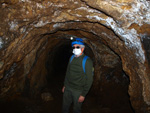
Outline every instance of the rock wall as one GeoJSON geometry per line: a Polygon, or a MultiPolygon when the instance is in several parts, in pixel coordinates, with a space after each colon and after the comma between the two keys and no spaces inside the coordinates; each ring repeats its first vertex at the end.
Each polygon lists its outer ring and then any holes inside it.
{"type": "Polygon", "coordinates": [[[149,113],[150,101],[150,79],[149,75],[150,71],[150,59],[149,55],[150,53],[149,48],[150,40],[149,36],[150,26],[150,2],[145,0],[114,0],[112,1],[98,0],[31,0],[0,0],[0,16],[1,14],[0,23],[0,77],[1,83],[0,81],[1,92],[0,97],[4,98],[24,92],[29,92],[35,95],[46,83],[46,75],[47,71],[45,67],[45,63],[48,56],[47,55],[57,45],[62,42],[64,38],[68,39],[72,36],[78,36],[84,39],[85,43],[92,49],[95,61],[95,84],[100,84],[97,83],[103,72],[101,70],[103,64],[110,67],[114,67],[119,60],[122,62],[122,67],[124,71],[129,77],[130,81],[129,90],[130,99],[133,107],[136,113],[149,113]],[[114,52],[107,54],[107,49],[99,50],[99,49],[102,44],[114,52]],[[106,59],[100,54],[104,52],[107,57],[106,59]],[[110,62],[107,62],[108,58],[110,62]]]}

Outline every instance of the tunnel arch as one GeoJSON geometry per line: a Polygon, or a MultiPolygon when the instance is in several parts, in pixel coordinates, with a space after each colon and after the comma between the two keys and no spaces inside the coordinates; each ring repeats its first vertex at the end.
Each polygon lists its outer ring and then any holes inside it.
{"type": "MultiPolygon", "coordinates": [[[[103,37],[103,39],[100,39],[99,43],[97,40],[99,40],[99,36],[92,35],[94,34],[92,33],[93,34],[87,33],[86,34],[86,30],[83,30],[83,27],[81,31],[80,30],[76,30],[73,32],[73,31],[74,29],[71,30],[74,34],[79,34],[77,33],[81,34],[76,36],[80,36],[78,37],[82,36],[86,37],[87,35],[87,40],[84,41],[88,44],[89,44],[89,45],[95,53],[94,52],[95,56],[95,59],[99,59],[99,56],[96,55],[97,50],[96,52],[95,49],[96,48],[98,43],[98,46],[100,42],[106,45],[106,46],[110,45],[107,43],[112,43],[110,42],[106,41],[103,37]],[[93,40],[93,44],[92,42],[93,40]]],[[[65,29],[67,30],[58,30],[57,33],[54,29],[55,32],[54,33],[50,33],[49,35],[49,33],[45,33],[47,35],[44,35],[44,32],[41,36],[45,36],[42,38],[43,40],[46,44],[51,43],[55,42],[54,41],[55,40],[59,40],[57,41],[56,42],[57,43],[47,46],[48,47],[44,47],[40,46],[43,48],[48,48],[53,49],[55,45],[59,43],[61,41],[63,41],[63,38],[62,39],[59,37],[65,37],[65,35],[68,39],[69,38],[67,34],[66,36],[67,32],[70,32],[71,31],[69,29],[65,29]],[[53,38],[54,37],[56,38],[53,38]]],[[[34,86],[34,84],[31,88],[31,89],[35,89],[34,86]]],[[[98,75],[97,79],[101,78],[99,76],[98,75]]],[[[49,51],[47,49],[45,54],[49,51]]],[[[99,66],[97,67],[98,71],[100,68],[98,68],[99,66]]],[[[44,76],[41,78],[45,79],[44,76]]],[[[31,84],[31,85],[35,83],[34,82],[32,83],[31,84]]],[[[116,43],[115,40],[113,43],[116,43]]],[[[33,32],[37,32],[35,31],[37,30],[33,31],[33,32]]],[[[111,30],[110,33],[112,33],[111,30]]],[[[37,33],[36,35],[38,36],[37,33]]],[[[39,39],[41,40],[40,37],[39,39]]],[[[99,70],[98,72],[100,73],[99,70]]],[[[62,27],[61,29],[63,29],[62,27]]],[[[110,39],[109,41],[111,41],[110,39]]],[[[115,46],[114,44],[113,46],[115,46]]],[[[39,84],[41,84],[40,82],[39,84]]],[[[113,51],[113,48],[112,49],[113,51]]],[[[32,76],[32,73],[31,74],[32,76]]]]}
{"type": "MultiPolygon", "coordinates": [[[[103,86],[107,84],[109,84],[109,80],[107,81],[106,76],[105,78],[106,74],[108,79],[109,77],[111,81],[112,79],[112,78],[116,76],[116,77],[119,81],[120,78],[125,84],[121,84],[120,82],[120,84],[125,86],[126,88],[126,93],[128,93],[127,90],[128,92],[128,87],[129,83],[128,80],[123,80],[119,74],[117,74],[115,75],[113,71],[117,69],[117,67],[119,71],[118,71],[121,75],[122,73],[122,66],[121,68],[119,67],[123,64],[119,63],[118,66],[113,66],[114,65],[112,64],[111,63],[112,67],[108,68],[108,69],[103,66],[103,67],[98,64],[94,64],[97,65],[102,68],[99,70],[104,70],[103,74],[102,71],[96,70],[94,77],[95,78],[93,87],[95,87],[91,90],[94,90],[95,94],[101,89],[99,89],[100,85],[104,85],[101,87],[102,88],[103,88],[105,87],[103,86]],[[103,80],[107,82],[104,82],[106,84],[100,83],[98,82],[102,81],[103,81],[103,80]],[[103,78],[101,81],[100,78],[103,78]],[[107,73],[107,74],[104,73],[108,72],[107,73]],[[112,73],[114,74],[109,74],[112,73]],[[95,80],[97,79],[97,81],[95,80]],[[104,76],[101,76],[102,75],[104,76]],[[97,75],[97,78],[96,77],[97,75]]],[[[71,42],[69,38],[66,39],[62,38],[63,40],[63,42],[55,46],[53,50],[51,51],[50,52],[50,57],[47,58],[49,59],[53,59],[55,60],[49,60],[50,64],[48,64],[52,66],[49,67],[50,71],[53,71],[54,69],[54,72],[50,72],[49,75],[54,76],[59,73],[55,73],[59,70],[55,71],[56,70],[52,67],[58,66],[60,62],[55,62],[59,57],[57,57],[57,55],[60,56],[61,56],[61,55],[64,51],[63,47],[64,48],[69,48],[69,47],[70,45],[70,50],[71,48],[70,42],[71,44],[71,42]],[[60,54],[57,53],[61,52],[60,53],[60,54]],[[57,64],[52,64],[55,63],[57,64]],[[52,62],[50,61],[54,61],[52,62]]],[[[112,96],[111,98],[107,99],[106,98],[106,97],[103,99],[98,99],[104,102],[105,98],[108,101],[109,99],[111,100],[112,96]]],[[[129,101],[129,100],[128,96],[123,97],[128,100],[125,101],[129,101]]],[[[119,101],[115,103],[118,108],[118,102],[121,101],[122,100],[117,100],[119,101]]],[[[53,80],[51,81],[53,81],[57,80],[52,78],[54,77],[48,78],[53,80]]],[[[120,62],[121,62],[119,57],[118,59],[118,56],[115,56],[119,61],[120,62]]],[[[126,76],[122,75],[126,78],[123,79],[130,79],[126,77],[128,76],[126,76]]],[[[72,50],[71,50],[69,56],[71,56],[72,52],[72,50]]],[[[62,81],[61,79],[61,83],[59,83],[62,86],[63,79],[62,81]]],[[[104,49],[104,47],[106,48],[103,44],[101,44],[104,49]]],[[[91,53],[88,49],[87,52],[87,53],[91,53]]],[[[97,93],[97,96],[101,94],[99,93],[97,93]]],[[[65,73],[61,71],[60,71],[60,73],[65,73]]],[[[104,105],[108,104],[107,102],[103,104],[106,104],[104,105]]],[[[111,105],[113,104],[109,104],[109,108],[111,105]]],[[[106,52],[108,48],[105,50],[104,51],[106,52]]],[[[60,76],[57,76],[61,78],[61,74],[60,76]]],[[[111,50],[109,49],[109,51],[113,51],[111,50]]],[[[67,52],[69,52],[69,49],[68,50],[67,52]]],[[[107,89],[109,90],[112,88],[108,89],[110,88],[107,89]]],[[[59,39],[61,39],[60,36],[59,39]]],[[[115,73],[117,73],[116,70],[115,73]]],[[[114,85],[116,84],[111,84],[114,85]]],[[[109,85],[107,86],[110,87],[109,85]]],[[[111,60],[110,62],[112,62],[111,60]]],[[[60,80],[58,81],[60,82],[60,80]]],[[[68,58],[69,60],[69,57],[68,58]]],[[[68,63],[68,60],[67,61],[68,63]]],[[[65,62],[66,64],[66,61],[65,62]]],[[[115,65],[117,64],[115,64],[114,64],[115,65]]],[[[64,78],[64,75],[63,76],[64,78]]],[[[56,83],[57,85],[57,82],[56,83]]],[[[130,102],[129,103],[130,105],[130,102]]],[[[114,105],[115,107],[115,104],[114,105]]]]}
{"type": "MultiPolygon", "coordinates": [[[[114,77],[119,80],[120,79],[122,80],[119,82],[124,82],[124,84],[119,84],[122,85],[127,88],[125,88],[126,90],[124,98],[123,96],[124,99],[116,101],[117,99],[118,97],[117,96],[113,96],[110,98],[106,97],[110,95],[105,96],[101,96],[103,97],[103,99],[101,98],[97,99],[104,102],[103,103],[103,106],[112,107],[112,106],[119,107],[117,106],[121,107],[123,106],[119,106],[121,105],[117,103],[122,102],[126,103],[123,105],[126,107],[128,106],[131,111],[129,112],[132,112],[132,107],[130,106],[130,102],[126,102],[129,101],[130,101],[128,96],[126,94],[128,90],[129,81],[129,77],[128,79],[126,74],[126,76],[123,75],[126,78],[123,78],[119,75],[122,75],[122,67],[121,68],[119,67],[123,64],[120,63],[119,62],[121,62],[119,57],[118,56],[114,56],[119,60],[118,62],[120,64],[117,64],[119,66],[115,66],[117,65],[115,63],[113,67],[113,64],[109,64],[107,65],[112,65],[112,67],[108,68],[100,66],[100,64],[95,64],[94,67],[97,65],[97,66],[102,67],[98,70],[96,70],[94,77],[94,82],[92,90],[97,96],[101,94],[100,93],[96,93],[100,91],[100,86],[103,89],[106,84],[107,84],[109,84],[110,81],[114,79],[111,79],[114,77]],[[120,70],[117,72],[121,74],[119,74],[118,75],[116,71],[113,71],[117,69],[120,70]],[[105,81],[107,82],[102,83],[99,82],[104,80],[105,81]],[[107,78],[111,78],[110,79],[107,81],[106,76],[107,75],[107,78]],[[114,104],[113,101],[115,100],[112,99],[115,99],[116,102],[114,104]],[[104,70],[104,73],[103,71],[99,71],[102,70],[104,70]],[[107,74],[104,74],[106,73],[107,71],[107,74]],[[113,98],[116,97],[117,97],[117,98],[113,98]],[[108,101],[106,102],[103,101],[108,101]],[[116,72],[116,76],[115,74],[116,72]],[[110,74],[111,73],[113,74],[110,74]]],[[[69,55],[70,57],[72,53],[71,46],[71,42],[69,38],[66,39],[62,38],[63,40],[63,42],[54,47],[54,49],[49,53],[51,54],[49,58],[48,56],[48,59],[54,59],[53,63],[51,62],[53,60],[50,60],[50,65],[49,69],[54,70],[53,67],[58,66],[60,62],[58,61],[57,63],[55,62],[60,57],[64,50],[63,51],[63,46],[68,48],[70,45],[70,50],[71,50],[69,55]],[[58,54],[60,51],[60,55],[58,54]],[[54,63],[56,63],[57,64],[53,64],[54,63]],[[56,56],[58,55],[59,57],[56,56]]],[[[101,44],[103,48],[104,49],[104,47],[107,48],[106,50],[104,50],[105,52],[109,49],[109,51],[113,51],[107,47],[105,45],[101,44]]],[[[56,71],[48,74],[54,76],[58,74],[59,73],[55,73],[59,70],[56,71]]],[[[109,85],[107,86],[108,90],[112,89],[114,89],[115,83],[112,83],[113,86],[114,84],[113,88],[112,87],[110,89],[108,87],[110,87],[109,85]]],[[[63,80],[59,80],[60,83],[57,84],[60,84],[62,87],[63,85],[63,80]]],[[[57,80],[55,78],[51,77],[52,81],[58,81],[57,80]]],[[[89,53],[91,53],[88,48],[87,53],[91,56],[89,53]]],[[[60,73],[64,73],[63,77],[64,77],[65,73],[61,71],[60,73]]],[[[117,94],[117,92],[110,91],[117,94]]],[[[62,77],[60,74],[58,77],[62,77]]],[[[98,104],[102,104],[102,103],[96,103],[98,104]]],[[[60,36],[59,39],[61,39],[60,36]]],[[[56,82],[55,84],[56,84],[58,83],[56,82]]],[[[113,61],[108,61],[111,62],[113,61]]],[[[103,94],[105,95],[104,92],[103,94]]],[[[67,52],[69,52],[68,50],[67,52]]],[[[114,55],[114,52],[113,53],[114,55]]],[[[69,57],[68,58],[69,60],[69,57]]],[[[68,60],[67,61],[68,63],[68,60]]],[[[66,61],[65,62],[66,64],[66,61]]]]}
{"type": "MultiPolygon", "coordinates": [[[[132,77],[130,73],[126,72],[126,70],[130,67],[126,67],[126,63],[123,62],[125,61],[124,58],[126,56],[121,56],[122,53],[120,49],[121,48],[125,49],[127,52],[127,50],[124,45],[122,41],[118,38],[117,37],[110,29],[106,29],[107,34],[108,34],[114,38],[112,39],[109,37],[104,33],[102,36],[101,32],[99,35],[95,35],[92,30],[92,33],[88,32],[88,30],[90,31],[87,27],[82,24],[79,25],[75,23],[70,22],[72,23],[67,23],[67,25],[64,25],[64,23],[60,23],[63,25],[61,26],[54,27],[54,28],[50,33],[47,29],[47,27],[51,27],[55,24],[49,25],[44,26],[44,30],[42,30],[43,28],[34,29],[29,33],[33,34],[33,37],[37,37],[37,40],[41,40],[41,44],[44,43],[44,45],[49,43],[53,43],[56,40],[55,44],[54,44],[50,45],[46,47],[42,46],[41,47],[39,42],[39,48],[50,48],[50,49],[54,48],[55,45],[56,44],[59,43],[61,39],[60,37],[65,37],[69,38],[69,36],[65,34],[70,34],[70,29],[72,30],[71,33],[72,32],[76,35],[80,37],[87,37],[87,39],[89,39],[84,41],[92,48],[96,48],[97,46],[100,42],[105,44],[107,46],[111,47],[112,50],[116,50],[115,52],[119,54],[121,59],[122,59],[123,63],[124,64],[125,64],[124,70],[130,78],[131,82],[132,85],[134,85],[134,87],[139,86],[139,82],[135,85],[135,82],[132,82],[133,79],[131,79],[132,77]],[[38,33],[39,29],[41,31],[40,34],[38,33]],[[116,47],[114,46],[117,46],[117,49],[115,49],[116,47]],[[77,35],[78,33],[81,35],[77,35]],[[73,32],[73,30],[74,30],[76,31],[73,32]],[[115,39],[114,41],[112,40],[114,39],[115,39]],[[51,38],[54,37],[56,38],[51,38]],[[92,42],[93,40],[93,44],[92,42]],[[112,43],[114,44],[111,44],[112,43]]],[[[97,26],[102,27],[104,30],[105,28],[104,26],[100,26],[97,23],[93,25],[95,26],[93,30],[95,30],[95,32],[99,32],[99,30],[96,30],[97,26]]],[[[27,36],[25,40],[28,41],[32,40],[32,36],[28,35],[27,36]],[[31,40],[28,40],[29,39],[31,40]]],[[[133,100],[135,101],[137,100],[132,99],[137,97],[134,97],[139,95],[134,95],[133,97],[132,96],[133,94],[132,95],[129,93],[131,95],[131,101],[132,102],[134,103],[133,100]]],[[[34,83],[30,83],[32,87],[31,88],[31,89],[35,89],[35,86],[32,84],[35,84],[34,81],[30,80],[34,83]]],[[[97,59],[100,57],[95,54],[97,53],[95,51],[94,55],[98,57],[94,58],[97,59]]],[[[87,22],[83,24],[90,25],[92,24],[87,22]]],[[[45,79],[43,75],[42,79],[45,79]]],[[[136,79],[134,80],[140,81],[138,80],[140,79],[136,79]]],[[[37,53],[35,54],[41,54],[39,53],[41,52],[37,53]]],[[[131,88],[129,91],[130,93],[130,90],[132,90],[131,88]]],[[[33,73],[29,74],[32,75],[33,73]]],[[[37,51],[38,50],[34,51],[37,52],[37,51]]],[[[46,73],[45,70],[44,73],[46,73]]],[[[40,81],[39,84],[41,84],[40,81]]],[[[38,86],[37,84],[36,88],[38,86]]],[[[141,94],[140,91],[139,94],[141,94]]],[[[29,41],[28,43],[30,44],[29,41]]],[[[47,49],[46,52],[48,51],[47,49]]],[[[141,84],[140,87],[141,89],[141,84]]],[[[36,66],[35,68],[37,68],[36,66]]],[[[133,71],[132,69],[131,71],[133,71]]],[[[134,60],[134,57],[133,58],[134,60]]],[[[43,85],[43,82],[42,83],[43,85]]]]}
{"type": "MultiPolygon", "coordinates": [[[[110,30],[112,29],[108,29],[103,26],[102,26],[97,23],[89,23],[87,22],[82,24],[82,21],[79,25],[75,23],[77,22],[72,22],[70,23],[59,23],[58,26],[56,24],[56,29],[65,29],[64,32],[67,29],[73,29],[72,26],[73,28],[78,30],[81,29],[81,30],[86,32],[90,31],[90,33],[94,34],[94,37],[99,37],[98,38],[94,40],[101,40],[99,41],[103,42],[103,43],[108,46],[118,54],[122,60],[123,68],[123,69],[129,76],[131,83],[129,87],[129,93],[131,97],[132,104],[134,107],[134,103],[135,105],[135,109],[138,109],[136,102],[140,102],[134,99],[135,98],[139,98],[139,96],[142,100],[143,96],[143,92],[144,93],[142,89],[143,89],[142,83],[140,79],[141,79],[141,76],[139,76],[144,74],[145,73],[138,71],[135,72],[134,70],[139,70],[139,66],[142,70],[144,64],[141,62],[144,62],[136,57],[138,56],[132,55],[131,54],[129,58],[128,55],[129,54],[135,51],[135,49],[134,48],[129,50],[129,48],[125,45],[123,40],[121,40],[114,32],[110,30]],[[107,30],[103,32],[106,32],[104,33],[100,32],[100,35],[98,29],[96,29],[97,27],[100,28],[107,30]],[[88,28],[87,29],[86,25],[93,26],[88,28]],[[135,65],[133,70],[132,64],[136,64],[136,67],[135,65]],[[138,95],[136,89],[140,89],[142,90],[138,91],[138,95]],[[92,27],[93,31],[90,30],[92,27]],[[74,25],[76,26],[73,26],[74,25]],[[96,33],[96,36],[95,35],[96,33]],[[112,37],[114,38],[111,38],[112,37]],[[139,74],[140,73],[142,74],[139,74]]],[[[140,101],[142,103],[144,108],[143,108],[144,110],[147,106],[144,101],[140,101]]],[[[89,39],[93,40],[95,39],[92,39],[89,36],[88,40],[89,39]]],[[[94,41],[94,43],[98,43],[95,41],[94,41]]],[[[136,111],[140,112],[138,110],[136,111]]],[[[86,36],[88,37],[87,34],[86,36]]],[[[145,85],[147,84],[146,82],[145,85]]],[[[93,35],[92,37],[93,38],[93,35]]]]}
{"type": "MultiPolygon", "coordinates": [[[[48,36],[51,37],[55,37],[59,38],[60,34],[55,32],[59,31],[63,32],[70,29],[75,30],[81,30],[84,37],[87,37],[87,43],[91,46],[89,47],[97,48],[97,43],[102,42],[107,46],[113,50],[119,55],[122,62],[123,69],[130,79],[129,92],[131,99],[132,105],[137,113],[145,112],[149,112],[150,101],[149,62],[146,56],[150,53],[144,47],[144,39],[149,39],[149,14],[150,10],[149,5],[149,1],[139,1],[129,0],[129,2],[121,1],[107,1],[95,0],[94,2],[90,2],[90,0],[79,0],[75,2],[72,0],[67,2],[65,1],[50,1],[46,0],[40,1],[32,0],[34,1],[23,0],[25,1],[9,1],[7,2],[1,1],[1,13],[5,13],[0,20],[3,24],[0,28],[0,52],[3,54],[0,54],[0,65],[1,91],[1,97],[6,97],[6,95],[10,95],[16,92],[21,92],[25,84],[24,83],[29,77],[31,88],[35,89],[39,86],[36,83],[37,80],[33,76],[41,77],[42,79],[39,84],[44,84],[45,79],[43,75],[47,74],[46,73],[46,69],[44,67],[41,71],[38,65],[43,64],[39,61],[36,60],[42,56],[44,63],[46,56],[43,55],[49,51],[44,48],[52,49],[54,44],[60,42],[53,39],[49,40],[48,36]],[[51,46],[45,46],[48,42],[51,46]],[[39,70],[39,73],[33,72],[39,70]],[[32,76],[34,79],[33,81],[32,76]],[[91,32],[92,36],[90,34],[91,32]]],[[[99,56],[94,53],[96,57],[95,59],[99,59],[99,56]]],[[[65,33],[61,33],[61,36],[66,35],[65,33]]]]}

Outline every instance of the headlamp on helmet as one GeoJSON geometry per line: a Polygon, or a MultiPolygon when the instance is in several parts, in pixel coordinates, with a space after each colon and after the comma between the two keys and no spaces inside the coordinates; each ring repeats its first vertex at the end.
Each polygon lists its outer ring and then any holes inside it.
{"type": "Polygon", "coordinates": [[[72,40],[71,46],[72,44],[72,46],[76,44],[83,45],[84,45],[84,43],[82,39],[80,38],[75,38],[71,37],[70,39],[72,40]]]}

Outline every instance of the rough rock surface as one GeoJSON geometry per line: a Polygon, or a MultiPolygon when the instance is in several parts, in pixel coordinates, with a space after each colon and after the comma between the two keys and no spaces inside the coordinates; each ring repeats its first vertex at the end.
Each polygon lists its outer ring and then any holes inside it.
{"type": "Polygon", "coordinates": [[[51,52],[57,45],[58,47],[72,36],[80,36],[92,50],[95,67],[94,83],[95,89],[98,89],[105,72],[110,72],[107,70],[115,68],[121,61],[123,71],[128,75],[130,80],[128,93],[129,92],[131,103],[136,113],[150,113],[150,45],[150,2],[147,0],[0,0],[0,16],[1,14],[0,23],[0,85],[1,89],[0,97],[3,98],[10,97],[22,93],[28,93],[31,95],[37,95],[42,87],[46,86],[46,76],[47,72],[45,64],[48,58],[47,54],[51,52]]]}

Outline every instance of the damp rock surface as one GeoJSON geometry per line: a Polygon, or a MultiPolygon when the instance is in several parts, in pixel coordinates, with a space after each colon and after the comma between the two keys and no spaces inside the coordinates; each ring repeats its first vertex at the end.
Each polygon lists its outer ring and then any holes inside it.
{"type": "MultiPolygon", "coordinates": [[[[42,91],[47,85],[49,80],[55,71],[55,66],[54,58],[58,58],[62,54],[58,54],[61,50],[62,45],[69,45],[71,36],[81,37],[87,45],[87,53],[92,59],[94,63],[94,74],[93,93],[97,95],[103,94],[108,93],[108,90],[103,90],[107,87],[111,86],[110,90],[115,87],[120,86],[118,89],[125,86],[125,90],[127,90],[130,98],[131,105],[136,113],[149,113],[150,101],[150,80],[149,76],[150,70],[150,52],[149,48],[150,42],[150,0],[110,0],[108,1],[102,0],[32,0],[0,0],[0,16],[1,14],[0,23],[0,97],[2,100],[13,99],[17,96],[23,95],[33,97],[39,97],[42,91]]],[[[72,53],[71,49],[67,49],[69,50],[64,52],[68,55],[67,59],[72,53]]],[[[106,98],[100,100],[104,102],[106,98]]],[[[63,59],[67,62],[69,60],[63,59]]]]}

